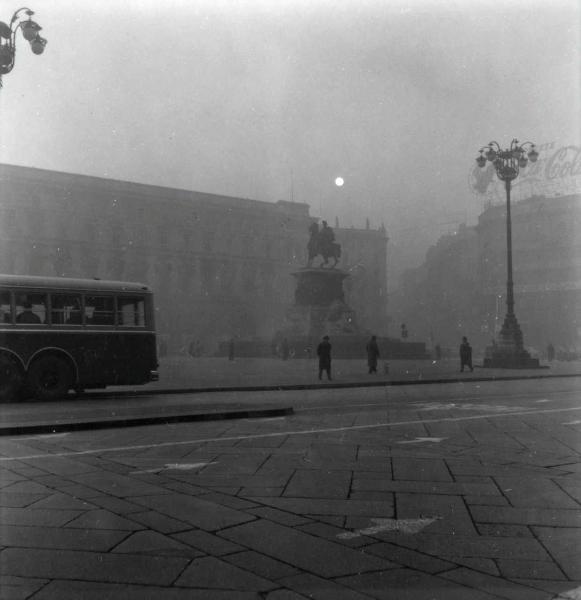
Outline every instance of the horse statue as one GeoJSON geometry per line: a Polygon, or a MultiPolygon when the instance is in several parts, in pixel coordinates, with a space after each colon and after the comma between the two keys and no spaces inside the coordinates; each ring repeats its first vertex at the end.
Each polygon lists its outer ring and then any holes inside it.
{"type": "Polygon", "coordinates": [[[311,267],[314,259],[319,255],[323,258],[323,262],[318,266],[325,267],[329,264],[330,257],[334,261],[331,268],[336,266],[341,255],[341,246],[334,241],[334,234],[331,228],[327,225],[326,221],[323,221],[323,227],[320,229],[317,223],[313,222],[309,229],[310,237],[307,248],[308,254],[308,259],[307,266],[311,267]]]}

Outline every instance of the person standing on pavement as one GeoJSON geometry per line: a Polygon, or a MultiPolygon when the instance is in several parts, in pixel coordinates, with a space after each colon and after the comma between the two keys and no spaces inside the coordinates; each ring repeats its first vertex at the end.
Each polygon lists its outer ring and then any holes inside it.
{"type": "Polygon", "coordinates": [[[318,376],[320,381],[324,370],[327,374],[328,380],[332,380],[331,375],[331,351],[332,347],[329,340],[329,336],[325,335],[323,339],[319,344],[317,348],[317,355],[319,359],[319,371],[318,376]]]}
{"type": "Polygon", "coordinates": [[[469,367],[471,372],[473,371],[472,358],[472,348],[467,339],[464,335],[459,350],[461,365],[460,372],[463,372],[465,366],[469,367]]]}
{"type": "Polygon", "coordinates": [[[377,365],[380,354],[379,348],[376,340],[376,336],[372,336],[366,347],[367,354],[368,374],[377,373],[377,365]]]}

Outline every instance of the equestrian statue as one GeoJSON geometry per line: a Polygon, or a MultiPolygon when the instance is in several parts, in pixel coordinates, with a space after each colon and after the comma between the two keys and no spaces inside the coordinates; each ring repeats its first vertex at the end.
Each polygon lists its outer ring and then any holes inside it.
{"type": "Polygon", "coordinates": [[[308,259],[307,266],[312,268],[313,260],[319,255],[323,258],[323,262],[318,266],[325,267],[329,264],[329,258],[334,260],[331,268],[335,267],[341,255],[341,245],[335,242],[335,238],[333,230],[328,225],[326,221],[322,221],[322,228],[314,221],[309,228],[310,236],[307,248],[308,252],[308,259]]]}

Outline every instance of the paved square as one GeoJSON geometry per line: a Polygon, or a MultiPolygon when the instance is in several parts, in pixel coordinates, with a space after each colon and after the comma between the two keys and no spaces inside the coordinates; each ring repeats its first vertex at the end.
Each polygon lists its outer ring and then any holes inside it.
{"type": "Polygon", "coordinates": [[[336,390],[285,395],[281,401],[295,403],[294,417],[169,425],[0,440],[0,585],[6,597],[43,599],[80,598],[148,598],[176,600],[194,597],[219,600],[379,599],[400,600],[571,600],[581,595],[581,426],[575,383],[569,380],[543,382],[499,382],[382,389],[336,390]],[[509,400],[518,390],[518,404],[509,400]]]}

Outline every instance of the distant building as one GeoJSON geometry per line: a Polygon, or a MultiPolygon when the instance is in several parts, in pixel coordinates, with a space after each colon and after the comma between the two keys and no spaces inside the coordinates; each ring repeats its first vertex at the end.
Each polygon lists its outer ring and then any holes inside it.
{"type": "MultiPolygon", "coordinates": [[[[0,165],[0,272],[10,273],[143,281],[151,286],[156,294],[158,332],[170,351],[184,351],[194,342],[206,352],[212,352],[219,341],[236,336],[268,336],[278,329],[288,305],[293,301],[294,281],[291,272],[305,265],[309,225],[313,221],[307,204],[282,201],[272,203],[9,165],[0,165]]],[[[386,230],[335,229],[337,241],[343,245],[343,256],[338,266],[354,274],[347,300],[367,325],[381,333],[386,328],[386,230]]]]}
{"type": "Polygon", "coordinates": [[[444,235],[428,250],[424,263],[419,267],[405,271],[400,278],[399,288],[392,296],[390,305],[399,323],[405,323],[410,339],[426,341],[433,346],[437,344],[452,345],[459,336],[473,337],[478,322],[477,305],[477,274],[476,269],[478,244],[476,231],[472,228],[461,225],[457,233],[444,235]]]}
{"type": "MultiPolygon", "coordinates": [[[[464,334],[481,350],[490,343],[502,325],[506,311],[507,252],[506,247],[506,208],[503,203],[487,208],[480,216],[476,227],[461,227],[456,234],[444,236],[428,252],[424,263],[418,268],[409,270],[402,276],[400,285],[390,304],[391,309],[416,337],[454,347],[464,334]]],[[[525,345],[542,353],[549,342],[564,349],[581,349],[581,219],[581,195],[575,194],[548,198],[537,196],[511,203],[514,293],[516,315],[524,334],[525,345]]]]}
{"type": "MultiPolygon", "coordinates": [[[[511,205],[515,312],[524,334],[525,344],[543,351],[549,342],[564,349],[574,347],[581,348],[581,194],[554,197],[534,196],[511,205]]],[[[498,205],[489,208],[480,215],[477,227],[479,246],[479,257],[480,311],[483,329],[491,331],[501,326],[506,309],[506,205],[498,205]]]]}
{"type": "Polygon", "coordinates": [[[379,229],[335,229],[336,238],[342,244],[342,255],[339,266],[351,275],[344,282],[347,303],[356,310],[359,328],[387,336],[388,321],[387,272],[387,248],[388,236],[383,224],[379,229]]]}

